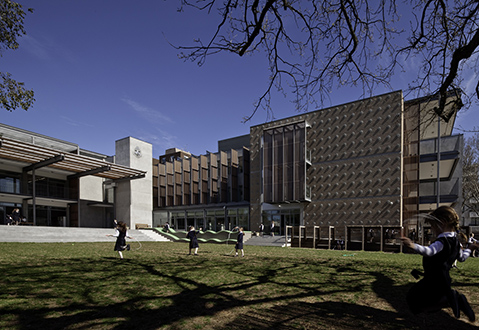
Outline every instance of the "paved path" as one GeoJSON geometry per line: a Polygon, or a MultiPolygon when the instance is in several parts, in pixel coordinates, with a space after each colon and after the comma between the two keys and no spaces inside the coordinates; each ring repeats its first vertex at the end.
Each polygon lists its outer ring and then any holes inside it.
{"type": "Polygon", "coordinates": [[[285,236],[273,236],[265,235],[263,236],[253,236],[247,240],[244,244],[246,245],[267,246],[275,246],[280,247],[285,246],[286,242],[285,241],[285,236]]]}

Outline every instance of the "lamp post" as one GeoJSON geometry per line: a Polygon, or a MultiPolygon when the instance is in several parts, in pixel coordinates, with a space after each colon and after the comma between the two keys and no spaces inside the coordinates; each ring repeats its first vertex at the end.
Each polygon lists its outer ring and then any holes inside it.
{"type": "Polygon", "coordinates": [[[437,183],[436,192],[437,196],[436,207],[438,208],[440,204],[440,150],[441,134],[440,132],[441,128],[440,119],[441,119],[439,115],[437,115],[438,119],[438,129],[437,148],[437,183]]]}

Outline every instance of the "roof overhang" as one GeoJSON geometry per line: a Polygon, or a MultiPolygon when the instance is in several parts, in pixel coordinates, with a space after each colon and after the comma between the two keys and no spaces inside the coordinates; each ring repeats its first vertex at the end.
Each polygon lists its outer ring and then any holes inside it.
{"type": "Polygon", "coordinates": [[[457,113],[457,104],[460,97],[460,92],[453,90],[448,93],[448,95],[445,106],[444,111],[450,117],[448,122],[445,122],[444,119],[440,119],[440,125],[438,125],[438,116],[435,110],[436,110],[439,105],[439,96],[438,94],[417,99],[411,100],[405,102],[406,107],[416,105],[420,107],[420,139],[423,140],[430,139],[438,137],[438,131],[440,130],[440,136],[450,136],[452,133],[457,113]]]}
{"type": "Polygon", "coordinates": [[[31,171],[38,168],[45,167],[58,169],[72,173],[71,178],[91,175],[113,180],[130,180],[145,177],[146,171],[139,170],[93,158],[81,155],[61,152],[57,150],[29,143],[8,138],[2,137],[0,140],[0,159],[8,159],[26,164],[23,168],[24,171],[31,171]]]}
{"type": "Polygon", "coordinates": [[[112,203],[96,202],[90,202],[89,201],[88,206],[104,208],[114,208],[114,204],[112,203]]]}

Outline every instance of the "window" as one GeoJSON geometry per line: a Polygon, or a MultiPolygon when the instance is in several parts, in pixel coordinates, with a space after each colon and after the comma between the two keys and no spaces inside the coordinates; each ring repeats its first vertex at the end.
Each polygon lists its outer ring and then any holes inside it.
{"type": "Polygon", "coordinates": [[[5,172],[1,171],[3,172],[0,172],[0,192],[6,193],[19,194],[20,194],[20,174],[15,173],[5,172]]]}
{"type": "Polygon", "coordinates": [[[263,185],[264,201],[268,203],[278,203],[286,201],[305,200],[306,174],[306,124],[303,122],[263,131],[263,185]]]}
{"type": "MultiPolygon", "coordinates": [[[[53,198],[68,198],[69,196],[66,186],[66,181],[39,176],[37,175],[35,178],[35,190],[36,196],[46,197],[53,198]]],[[[28,181],[28,193],[33,195],[33,176],[29,174],[28,181]]]]}

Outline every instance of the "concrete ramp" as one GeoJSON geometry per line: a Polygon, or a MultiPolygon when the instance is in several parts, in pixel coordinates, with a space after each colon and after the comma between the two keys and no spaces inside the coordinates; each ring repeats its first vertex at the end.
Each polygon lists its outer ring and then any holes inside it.
{"type": "MultiPolygon", "coordinates": [[[[0,225],[0,242],[34,242],[38,243],[59,242],[114,242],[116,238],[105,236],[116,233],[114,229],[96,228],[83,228],[61,227],[27,226],[14,226],[0,225]]],[[[152,230],[128,230],[130,236],[139,241],[169,241],[158,234],[153,235],[144,233],[152,230]]]]}
{"type": "Polygon", "coordinates": [[[265,236],[253,236],[245,242],[245,245],[262,246],[270,246],[283,247],[287,246],[287,242],[285,240],[285,236],[276,235],[278,236],[263,235],[265,236]]]}

